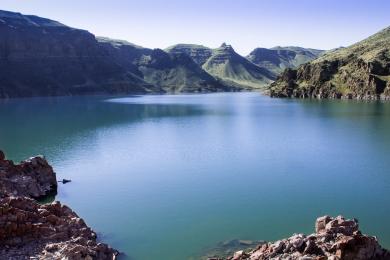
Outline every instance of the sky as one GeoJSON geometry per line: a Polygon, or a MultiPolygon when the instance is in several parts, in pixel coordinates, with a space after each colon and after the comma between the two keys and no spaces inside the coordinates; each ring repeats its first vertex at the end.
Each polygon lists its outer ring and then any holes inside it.
{"type": "Polygon", "coordinates": [[[0,0],[0,9],[36,15],[56,20],[73,27],[87,30],[96,35],[125,40],[149,48],[164,48],[179,43],[189,43],[200,44],[214,48],[219,46],[224,42],[231,44],[238,53],[246,55],[256,47],[293,46],[298,46],[321,49],[330,49],[342,46],[347,46],[365,38],[390,25],[390,0],[152,0],[19,0],[0,0]]]}

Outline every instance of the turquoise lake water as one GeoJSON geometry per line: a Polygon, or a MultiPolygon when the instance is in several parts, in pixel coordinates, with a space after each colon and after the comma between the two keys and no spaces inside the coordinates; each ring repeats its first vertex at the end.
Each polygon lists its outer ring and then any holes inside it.
{"type": "Polygon", "coordinates": [[[364,232],[377,236],[385,247],[390,248],[390,103],[347,101],[323,101],[272,99],[255,93],[221,94],[113,97],[76,97],[17,99],[0,102],[0,149],[4,150],[9,158],[18,161],[36,154],[44,154],[56,170],[58,179],[72,179],[71,183],[60,185],[56,199],[70,206],[97,232],[101,240],[126,253],[126,259],[145,260],[177,260],[194,259],[208,248],[228,239],[275,240],[298,232],[313,233],[315,217],[327,214],[358,218],[364,232]]]}

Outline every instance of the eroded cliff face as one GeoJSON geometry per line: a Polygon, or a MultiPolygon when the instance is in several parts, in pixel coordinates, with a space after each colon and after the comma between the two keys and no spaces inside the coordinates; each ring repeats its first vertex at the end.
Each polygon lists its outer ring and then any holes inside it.
{"type": "Polygon", "coordinates": [[[366,39],[347,48],[339,49],[328,53],[309,63],[302,65],[296,70],[289,69],[285,70],[282,74],[269,88],[270,96],[275,97],[318,98],[333,98],[366,99],[370,100],[381,99],[390,99],[390,27],[366,39]]]}

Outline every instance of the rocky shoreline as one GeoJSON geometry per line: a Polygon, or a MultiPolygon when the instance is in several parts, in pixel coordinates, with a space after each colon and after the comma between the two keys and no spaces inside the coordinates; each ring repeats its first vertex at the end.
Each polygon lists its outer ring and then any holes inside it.
{"type": "Polygon", "coordinates": [[[40,204],[35,200],[57,192],[57,182],[55,173],[52,168],[43,157],[33,157],[16,165],[11,161],[5,159],[4,153],[0,150],[0,259],[97,259],[102,260],[115,259],[119,252],[106,244],[98,242],[96,234],[79,216],[68,207],[57,201],[49,204],[40,204]]]}
{"type": "Polygon", "coordinates": [[[324,260],[328,259],[333,260],[386,260],[390,259],[390,252],[381,247],[376,237],[362,234],[359,229],[359,225],[357,219],[346,219],[340,216],[334,218],[329,216],[324,216],[317,219],[315,225],[316,232],[310,235],[296,234],[288,238],[271,243],[262,243],[253,250],[246,252],[242,250],[235,252],[234,255],[226,258],[213,257],[207,258],[210,260],[241,260],[245,259],[252,260],[281,259],[296,260],[324,260]]]}

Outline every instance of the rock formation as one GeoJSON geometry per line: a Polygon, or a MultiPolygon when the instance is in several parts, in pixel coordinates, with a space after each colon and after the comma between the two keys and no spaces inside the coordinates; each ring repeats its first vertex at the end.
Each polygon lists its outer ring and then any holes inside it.
{"type": "Polygon", "coordinates": [[[96,259],[101,260],[114,259],[119,252],[102,243],[98,243],[96,235],[77,214],[68,207],[58,202],[43,205],[36,202],[33,198],[40,198],[56,191],[57,187],[56,176],[52,168],[43,157],[33,157],[16,165],[11,161],[5,159],[4,153],[0,150],[0,259],[86,259],[96,259]]]}
{"type": "Polygon", "coordinates": [[[57,189],[57,183],[56,176],[52,168],[44,158],[40,156],[31,158],[16,165],[10,160],[5,160],[4,153],[0,151],[0,197],[4,197],[9,195],[16,196],[23,196],[35,198],[37,199],[51,194],[55,194],[57,189]]]}
{"type": "Polygon", "coordinates": [[[85,223],[81,218],[68,207],[57,202],[51,204],[41,205],[36,202],[32,199],[25,197],[8,197],[0,199],[0,259],[24,259],[27,257],[35,257],[41,259],[114,259],[118,252],[105,244],[96,242],[96,235],[85,223]]]}
{"type": "Polygon", "coordinates": [[[334,218],[327,216],[317,218],[315,226],[316,233],[307,236],[303,234],[295,234],[289,238],[280,240],[272,243],[265,243],[260,245],[255,249],[249,252],[239,251],[227,259],[232,260],[240,260],[244,259],[253,260],[278,259],[301,260],[324,260],[328,259],[337,260],[386,260],[390,259],[390,252],[382,248],[375,237],[362,234],[359,230],[358,220],[354,219],[350,220],[340,216],[334,218]]]}
{"type": "Polygon", "coordinates": [[[347,48],[341,48],[331,51],[308,63],[300,66],[298,69],[287,69],[282,74],[275,82],[270,85],[269,89],[271,97],[322,98],[337,98],[373,100],[390,98],[390,27],[389,27],[372,36],[347,48]]]}

